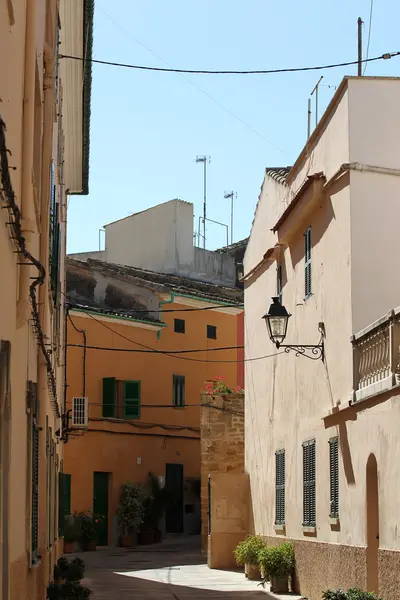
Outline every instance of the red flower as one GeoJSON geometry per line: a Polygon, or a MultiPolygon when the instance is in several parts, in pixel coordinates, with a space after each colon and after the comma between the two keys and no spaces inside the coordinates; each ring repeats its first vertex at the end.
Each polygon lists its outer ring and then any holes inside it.
{"type": "Polygon", "coordinates": [[[98,519],[95,519],[95,522],[96,524],[100,522],[99,521],[98,519]]]}

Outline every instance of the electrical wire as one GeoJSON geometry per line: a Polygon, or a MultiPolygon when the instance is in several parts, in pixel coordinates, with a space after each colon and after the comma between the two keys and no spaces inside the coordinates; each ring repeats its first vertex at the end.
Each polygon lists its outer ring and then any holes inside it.
{"type": "MultiPolygon", "coordinates": [[[[83,380],[82,389],[82,396],[85,397],[86,395],[86,357],[87,341],[86,330],[77,328],[72,319],[69,313],[69,309],[67,307],[66,313],[70,322],[73,327],[77,332],[82,334],[84,343],[83,346],[84,350],[83,351],[83,371],[82,376],[83,380]]],[[[67,343],[64,347],[68,347],[67,343]]]]}
{"type": "Polygon", "coordinates": [[[68,344],[68,347],[74,347],[91,349],[98,350],[114,350],[123,352],[144,353],[151,354],[172,355],[187,354],[203,352],[207,352],[226,351],[230,350],[243,349],[244,347],[243,345],[239,346],[231,346],[210,348],[192,349],[170,350],[167,351],[154,349],[147,349],[143,350],[126,348],[115,348],[100,346],[96,346],[77,344],[68,344]]]}
{"type": "MultiPolygon", "coordinates": [[[[132,311],[136,314],[146,313],[157,313],[161,312],[162,314],[167,313],[188,312],[201,311],[205,311],[218,309],[233,308],[244,308],[244,304],[219,304],[205,307],[197,308],[171,309],[162,309],[160,312],[160,309],[135,309],[132,311]]],[[[82,305],[70,303],[69,304],[70,309],[83,310],[82,305]]],[[[115,316],[125,316],[129,317],[134,316],[129,314],[124,315],[122,311],[120,314],[115,316]]],[[[100,312],[100,314],[107,316],[107,312],[100,312]]],[[[63,294],[67,297],[67,294],[63,294]]]]}
{"type": "MultiPolygon", "coordinates": [[[[203,407],[221,411],[240,416],[243,416],[243,412],[232,410],[226,408],[215,406],[211,404],[193,403],[186,403],[182,406],[178,407],[170,403],[168,404],[140,404],[140,409],[178,409],[183,409],[195,407],[196,408],[203,407]]],[[[120,419],[113,417],[102,417],[94,418],[92,417],[88,420],[112,421],[113,419],[117,423],[125,422],[133,425],[137,425],[131,422],[124,419],[120,419]]],[[[91,406],[104,406],[104,402],[89,402],[88,405],[91,406]]],[[[158,424],[152,423],[146,423],[152,427],[164,427],[158,424]]],[[[68,403],[72,406],[72,402],[68,403]]],[[[170,427],[177,427],[171,425],[170,427]]],[[[188,427],[182,427],[186,429],[188,427]]],[[[169,427],[168,425],[164,426],[169,427]]]]}
{"type": "MultiPolygon", "coordinates": [[[[335,63],[324,65],[305,67],[299,67],[275,69],[261,70],[249,70],[245,71],[233,70],[205,70],[183,69],[165,67],[155,67],[95,59],[88,59],[71,55],[62,54],[58,55],[60,59],[68,59],[80,61],[88,61],[92,63],[130,69],[158,72],[179,73],[214,75],[261,75],[279,73],[303,72],[336,68],[360,64],[358,60],[339,63],[335,63]]],[[[400,55],[400,51],[390,53],[386,53],[372,58],[361,59],[361,63],[367,63],[382,60],[386,60],[400,55]]]]}
{"type": "MultiPolygon", "coordinates": [[[[366,59],[368,59],[370,44],[371,35],[372,21],[373,10],[374,0],[371,0],[370,3],[369,25],[368,34],[367,44],[366,53],[366,59]]],[[[363,71],[363,75],[365,74],[367,67],[368,63],[366,62],[365,62],[363,71]]]]}

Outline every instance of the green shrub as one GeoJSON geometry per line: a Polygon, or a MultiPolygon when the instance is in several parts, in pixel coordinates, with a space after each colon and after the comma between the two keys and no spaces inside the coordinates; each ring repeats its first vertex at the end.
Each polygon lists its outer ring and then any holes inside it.
{"type": "Polygon", "coordinates": [[[236,562],[240,566],[244,566],[245,564],[258,565],[258,554],[260,550],[266,546],[264,539],[259,535],[249,535],[245,540],[239,543],[234,552],[236,562]]]}
{"type": "Polygon", "coordinates": [[[347,594],[344,590],[340,589],[335,589],[337,590],[328,590],[323,593],[322,600],[347,600],[348,598],[347,594]]]}
{"type": "MultiPolygon", "coordinates": [[[[276,577],[284,577],[290,575],[294,567],[294,559],[293,544],[286,542],[278,546],[259,549],[258,555],[258,563],[263,570],[265,576],[276,577]]],[[[327,600],[336,600],[335,598],[329,599],[327,600]]]]}
{"type": "Polygon", "coordinates": [[[322,600],[381,600],[372,592],[366,592],[361,590],[357,588],[349,588],[346,593],[343,589],[328,590],[323,593],[322,600]]]}

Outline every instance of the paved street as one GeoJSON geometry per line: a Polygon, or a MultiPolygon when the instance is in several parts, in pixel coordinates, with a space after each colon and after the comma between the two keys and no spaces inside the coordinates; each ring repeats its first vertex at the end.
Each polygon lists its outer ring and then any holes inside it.
{"type": "MultiPolygon", "coordinates": [[[[195,538],[168,540],[162,544],[146,547],[140,546],[130,550],[115,548],[100,549],[95,552],[82,554],[87,567],[86,577],[84,583],[94,591],[93,600],[185,600],[189,599],[194,600],[265,600],[276,597],[261,589],[257,583],[246,580],[242,572],[233,572],[210,570],[206,566],[204,557],[199,550],[199,540],[195,538]]],[[[281,600],[295,600],[298,596],[281,596],[281,600]]]]}

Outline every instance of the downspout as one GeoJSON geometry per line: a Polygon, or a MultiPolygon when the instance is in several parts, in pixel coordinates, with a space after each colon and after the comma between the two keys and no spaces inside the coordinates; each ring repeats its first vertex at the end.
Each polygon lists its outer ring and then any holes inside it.
{"type": "MultiPolygon", "coordinates": [[[[22,233],[25,239],[27,249],[32,249],[33,236],[36,231],[36,218],[34,212],[33,182],[34,132],[35,93],[36,73],[36,24],[37,4],[36,0],[30,0],[26,5],[25,57],[24,74],[23,107],[22,145],[21,168],[22,172],[21,183],[21,195],[20,204],[22,219],[22,233]]],[[[19,298],[17,308],[17,328],[22,326],[30,319],[31,309],[29,299],[29,287],[32,268],[21,265],[19,279],[19,298]]],[[[35,182],[38,187],[39,182],[35,182]]]]}
{"type": "MultiPolygon", "coordinates": [[[[161,322],[162,310],[162,306],[167,304],[171,304],[174,302],[175,298],[175,293],[170,293],[170,299],[166,301],[160,301],[159,304],[159,319],[161,322]]],[[[157,333],[157,340],[159,340],[161,335],[161,328],[157,333]]]]}

